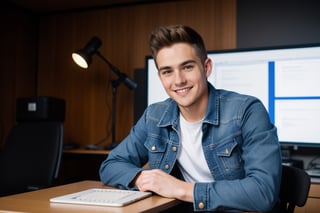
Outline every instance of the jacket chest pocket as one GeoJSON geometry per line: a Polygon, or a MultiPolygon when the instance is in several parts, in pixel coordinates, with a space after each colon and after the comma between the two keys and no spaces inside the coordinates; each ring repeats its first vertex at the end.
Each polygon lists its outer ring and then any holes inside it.
{"type": "Polygon", "coordinates": [[[229,169],[237,169],[241,167],[242,163],[241,152],[236,141],[232,140],[230,141],[229,141],[216,147],[216,154],[218,158],[220,163],[223,165],[224,169],[228,170],[229,169]]]}
{"type": "Polygon", "coordinates": [[[148,137],[144,145],[147,148],[149,157],[149,167],[152,169],[161,167],[160,166],[160,164],[165,154],[165,152],[167,144],[160,139],[162,138],[154,137],[148,137]]]}

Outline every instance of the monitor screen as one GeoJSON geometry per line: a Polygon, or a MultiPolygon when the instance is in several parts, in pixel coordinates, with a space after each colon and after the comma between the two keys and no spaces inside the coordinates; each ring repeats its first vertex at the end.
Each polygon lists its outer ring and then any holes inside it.
{"type": "MultiPolygon", "coordinates": [[[[275,124],[278,129],[279,140],[282,144],[302,146],[320,146],[320,45],[297,46],[257,49],[240,49],[220,51],[209,51],[208,55],[213,61],[214,66],[213,71],[208,79],[216,88],[230,90],[258,97],[268,110],[271,121],[275,124]]],[[[151,104],[155,102],[162,101],[168,97],[162,86],[157,74],[157,70],[154,61],[151,57],[146,57],[147,75],[147,105],[151,104]]]]}

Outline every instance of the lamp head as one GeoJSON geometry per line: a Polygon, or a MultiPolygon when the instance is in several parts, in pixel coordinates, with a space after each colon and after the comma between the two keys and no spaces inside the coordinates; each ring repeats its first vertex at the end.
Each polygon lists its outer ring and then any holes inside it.
{"type": "Polygon", "coordinates": [[[92,61],[92,55],[95,53],[97,53],[98,48],[101,46],[102,42],[98,37],[93,37],[85,46],[84,48],[76,51],[77,52],[72,53],[72,57],[75,63],[79,66],[86,69],[87,68],[88,68],[92,61]]]}

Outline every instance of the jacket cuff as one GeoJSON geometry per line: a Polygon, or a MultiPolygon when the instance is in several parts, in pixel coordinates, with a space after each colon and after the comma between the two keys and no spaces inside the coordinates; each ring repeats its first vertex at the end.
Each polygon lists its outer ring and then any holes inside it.
{"type": "Polygon", "coordinates": [[[208,200],[206,196],[207,194],[207,188],[205,183],[195,183],[193,194],[194,199],[193,204],[195,212],[196,211],[203,211],[207,209],[208,207],[207,202],[208,200]]]}

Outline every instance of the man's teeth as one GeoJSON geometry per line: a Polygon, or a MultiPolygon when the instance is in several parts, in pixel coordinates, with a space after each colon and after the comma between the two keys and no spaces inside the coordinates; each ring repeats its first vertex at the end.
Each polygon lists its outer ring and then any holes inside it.
{"type": "Polygon", "coordinates": [[[176,90],[177,93],[184,93],[188,91],[190,89],[188,88],[183,88],[185,89],[176,90]]]}

